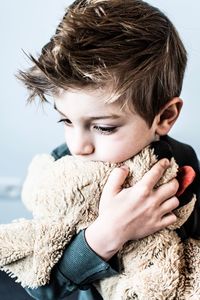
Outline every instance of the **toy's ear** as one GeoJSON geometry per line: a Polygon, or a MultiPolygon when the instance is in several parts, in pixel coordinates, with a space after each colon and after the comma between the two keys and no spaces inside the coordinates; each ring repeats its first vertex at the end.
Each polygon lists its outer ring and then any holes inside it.
{"type": "MultiPolygon", "coordinates": [[[[179,207],[181,207],[190,202],[193,196],[193,190],[191,189],[191,185],[195,177],[195,172],[191,166],[182,166],[184,167],[180,167],[177,175],[177,179],[179,183],[179,188],[176,195],[179,199],[180,203],[179,207]]],[[[161,159],[164,158],[168,158],[170,161],[173,156],[173,152],[171,146],[166,142],[162,140],[159,141],[151,142],[150,146],[154,151],[154,153],[159,161],[161,159]]]]}
{"type": "Polygon", "coordinates": [[[171,159],[173,155],[171,146],[166,142],[162,140],[160,140],[158,141],[152,142],[150,145],[150,146],[154,151],[154,153],[159,161],[161,159],[163,158],[166,158],[170,160],[171,159]]]}
{"type": "Polygon", "coordinates": [[[176,97],[172,99],[165,105],[157,116],[156,133],[161,136],[167,134],[177,119],[181,110],[183,103],[183,101],[178,97],[176,97]]]}

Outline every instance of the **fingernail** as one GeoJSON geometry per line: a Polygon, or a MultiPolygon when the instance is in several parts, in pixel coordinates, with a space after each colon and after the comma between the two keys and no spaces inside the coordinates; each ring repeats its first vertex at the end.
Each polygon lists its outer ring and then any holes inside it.
{"type": "Polygon", "coordinates": [[[127,165],[122,165],[120,168],[126,171],[129,171],[129,169],[127,165]]]}
{"type": "Polygon", "coordinates": [[[164,163],[164,167],[168,167],[170,163],[168,159],[165,158],[163,162],[164,163]]]}

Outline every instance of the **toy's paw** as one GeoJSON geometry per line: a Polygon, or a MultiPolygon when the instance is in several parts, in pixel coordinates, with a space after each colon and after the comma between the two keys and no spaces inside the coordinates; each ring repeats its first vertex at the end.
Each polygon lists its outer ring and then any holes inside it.
{"type": "Polygon", "coordinates": [[[6,224],[0,225],[0,267],[1,267],[7,264],[13,263],[13,262],[28,256],[33,252],[34,239],[35,235],[34,225],[33,221],[29,220],[22,219],[18,220],[17,220],[10,224],[6,224]]]}
{"type": "MultiPolygon", "coordinates": [[[[179,207],[181,207],[188,203],[192,200],[193,194],[192,190],[190,190],[190,186],[192,183],[195,177],[195,172],[191,166],[183,166],[178,169],[177,175],[176,177],[179,183],[179,187],[178,191],[176,195],[179,199],[180,203],[179,207]]],[[[173,156],[173,152],[172,149],[168,143],[162,140],[158,141],[152,142],[150,146],[157,158],[157,160],[164,158],[171,160],[173,156]]]]}

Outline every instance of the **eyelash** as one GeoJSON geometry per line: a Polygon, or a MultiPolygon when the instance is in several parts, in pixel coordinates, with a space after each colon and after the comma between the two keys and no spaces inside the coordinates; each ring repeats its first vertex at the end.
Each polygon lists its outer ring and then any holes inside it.
{"type": "Polygon", "coordinates": [[[94,129],[98,131],[102,134],[109,134],[114,133],[117,127],[104,127],[95,125],[94,128],[94,129]]]}
{"type": "MultiPolygon", "coordinates": [[[[114,133],[117,128],[116,126],[110,127],[110,126],[108,127],[104,126],[106,127],[95,125],[93,127],[94,129],[102,134],[108,135],[109,134],[114,133]]],[[[70,120],[68,119],[61,119],[57,122],[59,123],[63,123],[67,126],[71,126],[72,124],[70,120]]]]}

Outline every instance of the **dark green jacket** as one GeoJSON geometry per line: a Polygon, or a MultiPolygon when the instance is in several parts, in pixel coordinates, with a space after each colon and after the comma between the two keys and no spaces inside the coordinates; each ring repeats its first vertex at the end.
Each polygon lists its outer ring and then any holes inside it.
{"type": "MultiPolygon", "coordinates": [[[[78,235],[74,237],[70,244],[67,246],[61,259],[53,269],[51,275],[51,279],[49,284],[35,289],[26,289],[29,294],[35,299],[40,300],[51,300],[68,299],[67,296],[77,290],[80,290],[79,297],[80,300],[97,300],[102,299],[95,289],[92,287],[92,283],[96,280],[115,275],[119,273],[119,268],[116,255],[108,262],[103,261],[99,256],[94,253],[87,243],[84,236],[84,231],[81,231],[78,235]]],[[[189,188],[192,193],[196,193],[198,198],[194,211],[186,223],[181,228],[178,232],[182,239],[187,239],[189,236],[200,239],[200,174],[199,163],[193,149],[187,145],[179,142],[167,136],[162,138],[171,146],[173,154],[179,166],[188,165],[192,166],[196,173],[196,178],[189,188]]],[[[65,155],[70,154],[65,144],[63,144],[51,153],[56,160],[65,155]]]]}

